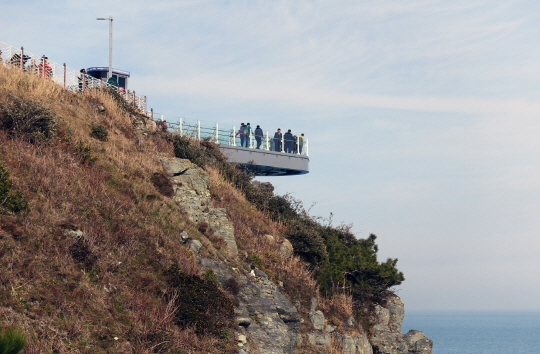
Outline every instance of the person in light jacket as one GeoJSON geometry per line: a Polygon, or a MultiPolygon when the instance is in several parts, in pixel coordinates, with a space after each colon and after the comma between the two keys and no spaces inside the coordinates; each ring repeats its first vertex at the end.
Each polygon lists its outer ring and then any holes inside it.
{"type": "Polygon", "coordinates": [[[262,141],[263,135],[263,131],[258,124],[257,127],[255,130],[255,137],[257,144],[257,149],[261,149],[260,148],[262,141]]]}

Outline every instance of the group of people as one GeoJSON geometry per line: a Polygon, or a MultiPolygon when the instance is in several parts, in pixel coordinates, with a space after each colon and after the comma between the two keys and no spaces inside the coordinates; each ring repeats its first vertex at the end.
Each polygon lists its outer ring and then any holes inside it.
{"type": "MultiPolygon", "coordinates": [[[[282,148],[286,153],[297,154],[302,154],[304,143],[304,132],[299,136],[293,135],[290,129],[283,135],[280,128],[278,128],[273,138],[270,142],[269,150],[278,152],[282,152],[282,148]]],[[[234,137],[239,136],[240,138],[240,147],[250,147],[251,142],[252,128],[249,122],[247,124],[241,123],[240,128],[234,137]]],[[[258,124],[254,131],[254,135],[256,142],[256,149],[260,149],[263,137],[263,131],[258,124]]]]}
{"type": "MultiPolygon", "coordinates": [[[[42,78],[52,78],[53,74],[53,70],[49,64],[48,59],[45,55],[39,60],[40,64],[37,64],[35,59],[31,59],[31,62],[25,67],[26,62],[31,58],[27,54],[22,55],[18,53],[15,53],[5,62],[16,67],[23,67],[24,71],[30,73],[35,74],[42,78]]],[[[4,61],[1,56],[2,52],[0,50],[0,63],[4,61]]]]}

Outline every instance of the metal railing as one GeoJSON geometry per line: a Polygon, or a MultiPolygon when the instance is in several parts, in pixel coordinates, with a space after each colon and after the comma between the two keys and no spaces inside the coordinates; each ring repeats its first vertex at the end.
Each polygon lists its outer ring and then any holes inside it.
{"type": "Polygon", "coordinates": [[[250,134],[244,134],[238,130],[232,125],[202,121],[198,120],[192,120],[152,112],[148,115],[156,121],[166,122],[169,131],[180,135],[181,136],[186,136],[198,141],[206,139],[212,142],[224,145],[244,147],[248,148],[309,156],[308,146],[308,139],[301,135],[293,135],[281,134],[281,137],[275,133],[271,135],[266,131],[257,132],[252,128],[250,134]]]}
{"type": "Polygon", "coordinates": [[[45,57],[36,55],[27,51],[22,46],[20,49],[2,42],[0,42],[0,62],[12,67],[16,67],[26,72],[37,75],[42,78],[49,79],[66,89],[74,92],[108,87],[116,89],[123,98],[130,104],[144,112],[147,112],[147,101],[146,96],[137,96],[135,91],[123,91],[122,89],[101,80],[67,67],[65,63],[63,65],[52,61],[45,57]]]}

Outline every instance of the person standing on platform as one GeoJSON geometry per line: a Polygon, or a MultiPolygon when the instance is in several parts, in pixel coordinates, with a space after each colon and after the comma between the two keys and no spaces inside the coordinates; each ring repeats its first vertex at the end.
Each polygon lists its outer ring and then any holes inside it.
{"type": "Polygon", "coordinates": [[[32,59],[30,64],[26,67],[27,72],[33,74],[38,74],[38,65],[36,63],[35,59],[32,59]]]}
{"type": "Polygon", "coordinates": [[[241,123],[240,128],[238,131],[235,136],[236,136],[240,135],[240,139],[241,145],[239,146],[243,147],[244,145],[244,132],[245,126],[244,128],[244,123],[241,123]]]}
{"type": "Polygon", "coordinates": [[[251,132],[251,127],[249,121],[245,127],[244,131],[245,137],[245,147],[251,147],[251,138],[250,140],[251,132]]]}
{"type": "Polygon", "coordinates": [[[262,143],[263,131],[258,124],[257,127],[255,130],[255,137],[257,144],[257,149],[260,149],[261,143],[262,143]]]}
{"type": "Polygon", "coordinates": [[[292,153],[292,148],[294,140],[290,128],[286,134],[285,132],[284,139],[284,144],[285,152],[288,153],[292,153]]]}
{"type": "Polygon", "coordinates": [[[302,133],[298,138],[299,154],[302,154],[302,151],[304,143],[304,133],[302,133]]]}
{"type": "Polygon", "coordinates": [[[41,78],[52,78],[52,69],[49,64],[48,59],[44,54],[42,58],[41,57],[41,62],[38,66],[38,71],[40,79],[41,78]]]}
{"type": "Polygon", "coordinates": [[[276,133],[275,134],[273,139],[274,141],[274,151],[279,152],[283,151],[282,150],[282,134],[280,129],[278,128],[276,133]]]}

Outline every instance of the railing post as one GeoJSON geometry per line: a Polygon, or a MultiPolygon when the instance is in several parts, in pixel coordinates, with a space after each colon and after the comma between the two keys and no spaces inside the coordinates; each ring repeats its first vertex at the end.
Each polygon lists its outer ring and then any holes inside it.
{"type": "Polygon", "coordinates": [[[144,111],[147,112],[147,97],[145,94],[144,99],[144,111]]]}
{"type": "Polygon", "coordinates": [[[182,119],[183,118],[179,118],[179,132],[180,136],[183,136],[182,119]]]}
{"type": "Polygon", "coordinates": [[[24,71],[24,49],[22,45],[21,47],[21,51],[20,66],[22,71],[24,71]]]}
{"type": "Polygon", "coordinates": [[[306,156],[309,156],[308,149],[308,139],[306,139],[306,145],[305,143],[306,152],[306,156]]]}
{"type": "Polygon", "coordinates": [[[200,138],[200,122],[198,119],[197,128],[197,139],[198,141],[202,140],[200,138]]]}
{"type": "Polygon", "coordinates": [[[153,108],[151,108],[151,119],[153,120],[154,115],[153,108]]]}
{"type": "Polygon", "coordinates": [[[163,113],[162,115],[161,113],[160,119],[163,123],[164,120],[163,113]]]}
{"type": "MultiPolygon", "coordinates": [[[[65,90],[66,86],[66,65],[64,62],[63,67],[63,87],[65,90]]],[[[84,72],[83,74],[83,86],[84,84],[84,72]]]]}
{"type": "Polygon", "coordinates": [[[284,140],[284,134],[282,134],[281,139],[281,152],[284,153],[285,153],[284,140]]]}
{"type": "Polygon", "coordinates": [[[233,145],[236,146],[236,131],[235,126],[233,126],[232,135],[232,144],[230,142],[230,145],[233,145]]]}
{"type": "Polygon", "coordinates": [[[269,140],[268,131],[266,131],[266,137],[265,135],[266,145],[266,150],[269,150],[269,140]]]}
{"type": "Polygon", "coordinates": [[[216,123],[215,141],[216,144],[219,144],[219,140],[218,127],[218,123],[216,123]]]}

